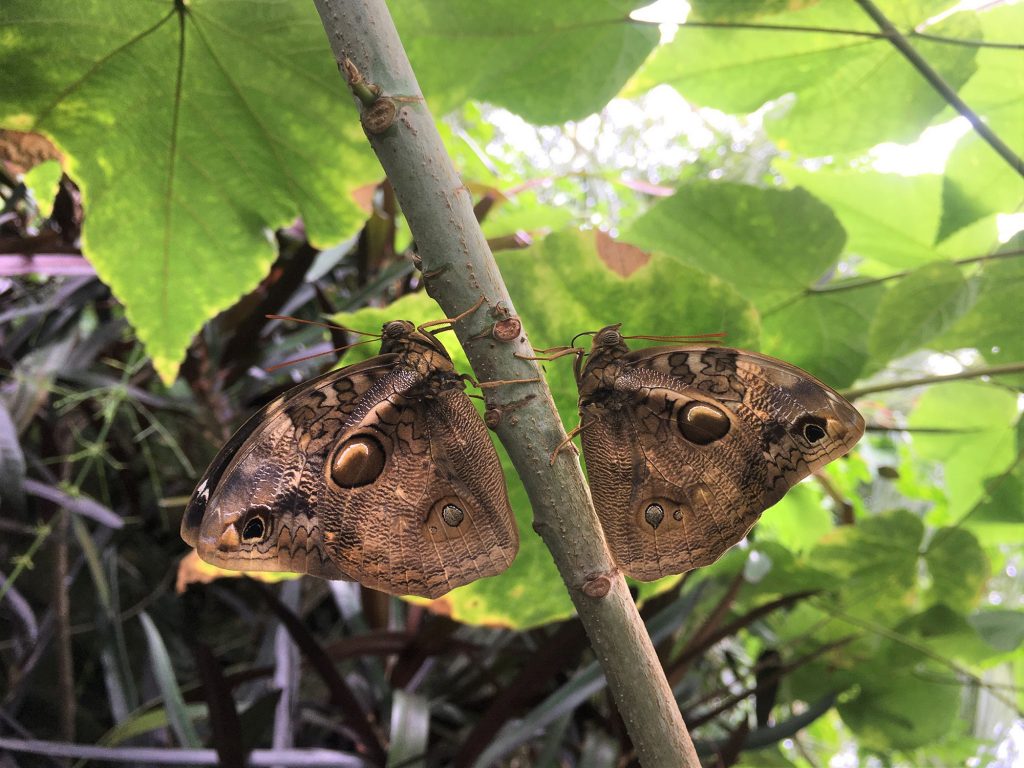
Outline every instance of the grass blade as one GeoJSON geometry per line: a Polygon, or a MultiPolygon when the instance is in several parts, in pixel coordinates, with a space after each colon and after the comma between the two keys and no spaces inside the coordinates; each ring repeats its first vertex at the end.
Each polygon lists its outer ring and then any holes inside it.
{"type": "Polygon", "coordinates": [[[169,656],[160,634],[148,613],[142,612],[139,617],[143,627],[150,655],[154,675],[163,697],[171,729],[182,746],[196,748],[201,747],[201,742],[190,718],[177,682],[169,656]]]}

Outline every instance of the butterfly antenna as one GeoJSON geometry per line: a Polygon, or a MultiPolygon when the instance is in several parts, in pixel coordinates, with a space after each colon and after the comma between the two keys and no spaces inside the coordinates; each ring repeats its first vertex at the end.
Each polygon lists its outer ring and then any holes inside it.
{"type": "Polygon", "coordinates": [[[587,332],[582,332],[574,336],[569,346],[574,348],[576,340],[582,336],[591,336],[596,335],[597,331],[585,331],[587,332]]]}
{"type": "Polygon", "coordinates": [[[266,319],[289,321],[297,323],[312,325],[332,330],[339,330],[358,335],[372,337],[372,339],[380,339],[382,334],[362,331],[348,327],[319,321],[314,321],[288,316],[272,314],[265,315],[266,319]]]}
{"type": "Polygon", "coordinates": [[[326,355],[343,351],[358,346],[376,341],[376,338],[370,338],[358,342],[304,356],[288,360],[265,368],[266,372],[271,373],[285,367],[326,355]]]}
{"type": "Polygon", "coordinates": [[[691,335],[639,335],[623,336],[624,339],[636,339],[660,342],[686,342],[697,343],[706,342],[717,343],[717,340],[725,338],[727,334],[724,332],[710,333],[691,335]]]}

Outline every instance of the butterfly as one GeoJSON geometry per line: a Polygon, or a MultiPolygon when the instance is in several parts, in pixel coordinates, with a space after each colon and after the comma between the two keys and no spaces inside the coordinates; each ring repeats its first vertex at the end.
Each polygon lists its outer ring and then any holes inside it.
{"type": "Polygon", "coordinates": [[[624,574],[646,581],[708,565],[743,538],[761,515],[800,480],[850,451],[863,434],[865,422],[855,408],[834,390],[795,366],[757,353],[717,346],[670,346],[630,350],[618,324],[597,331],[584,366],[582,353],[577,355],[576,374],[579,393],[580,433],[593,500],[612,556],[624,574]]]}
{"type": "Polygon", "coordinates": [[[508,498],[501,466],[485,425],[464,390],[464,377],[456,372],[448,354],[435,335],[400,319],[383,325],[379,356],[321,375],[286,392],[253,415],[217,454],[189,500],[181,525],[181,536],[208,563],[234,570],[296,571],[329,579],[353,580],[384,592],[436,598],[454,588],[503,571],[512,563],[518,548],[518,531],[508,498]]]}

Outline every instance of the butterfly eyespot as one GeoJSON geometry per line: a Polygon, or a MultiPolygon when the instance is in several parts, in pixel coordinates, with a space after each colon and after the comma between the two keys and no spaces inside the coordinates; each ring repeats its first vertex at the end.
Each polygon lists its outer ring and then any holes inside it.
{"type": "Polygon", "coordinates": [[[731,425],[729,417],[720,409],[707,403],[695,400],[686,405],[678,415],[678,426],[684,438],[690,442],[699,445],[707,445],[720,439],[729,432],[731,425]]]}
{"type": "Polygon", "coordinates": [[[644,517],[646,521],[652,528],[657,529],[664,518],[664,510],[661,505],[652,503],[647,506],[644,513],[644,517]]]}
{"type": "Polygon", "coordinates": [[[681,521],[683,518],[683,512],[681,508],[674,509],[673,516],[674,521],[681,521]]]}
{"type": "Polygon", "coordinates": [[[827,435],[826,430],[818,424],[810,422],[803,426],[803,435],[808,442],[814,444],[824,439],[827,435]]]}
{"type": "Polygon", "coordinates": [[[266,527],[262,517],[257,515],[250,518],[246,523],[242,531],[241,537],[243,542],[249,543],[262,540],[266,531],[266,527]]]}
{"type": "Polygon", "coordinates": [[[826,437],[826,432],[820,425],[808,423],[810,424],[805,425],[803,430],[805,438],[812,443],[818,442],[826,437]]]}
{"type": "Polygon", "coordinates": [[[464,511],[458,507],[452,504],[447,504],[441,511],[442,520],[450,527],[456,527],[461,524],[465,516],[464,511]]]}
{"type": "Polygon", "coordinates": [[[330,465],[330,477],[334,483],[343,488],[352,488],[364,486],[377,480],[384,468],[386,460],[386,454],[380,442],[368,435],[359,435],[342,443],[336,451],[330,465]]]}

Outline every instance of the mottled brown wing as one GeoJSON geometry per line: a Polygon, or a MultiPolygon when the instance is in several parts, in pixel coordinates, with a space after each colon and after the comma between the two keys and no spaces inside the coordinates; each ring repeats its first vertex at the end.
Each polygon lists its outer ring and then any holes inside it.
{"type": "Polygon", "coordinates": [[[725,348],[689,347],[639,350],[626,354],[612,391],[582,407],[582,440],[592,493],[612,555],[625,573],[644,581],[710,564],[743,537],[765,509],[777,502],[789,488],[816,469],[848,452],[861,436],[865,424],[855,409],[833,390],[797,368],[764,356],[725,348]]]}
{"type": "Polygon", "coordinates": [[[329,435],[348,420],[363,394],[395,368],[399,355],[389,353],[352,366],[332,371],[291,389],[254,414],[221,449],[193,493],[182,520],[181,536],[204,561],[227,569],[246,570],[293,571],[328,578],[347,578],[325,550],[316,496],[309,493],[309,476],[322,473],[323,457],[316,452],[330,447],[329,435]],[[312,430],[299,425],[318,425],[312,430]]]}
{"type": "Polygon", "coordinates": [[[413,594],[434,598],[471,581],[500,573],[512,563],[518,548],[518,530],[508,500],[501,465],[484,424],[469,398],[460,389],[452,388],[425,399],[409,398],[405,393],[416,390],[419,380],[407,369],[383,381],[363,398],[368,407],[358,424],[341,436],[332,452],[333,473],[322,488],[321,506],[332,513],[321,515],[331,554],[340,567],[365,585],[394,594],[413,594]],[[357,467],[350,470],[345,455],[355,447],[383,457],[379,474],[369,481],[372,472],[357,478],[357,467]],[[354,478],[362,484],[346,488],[354,478]]]}

